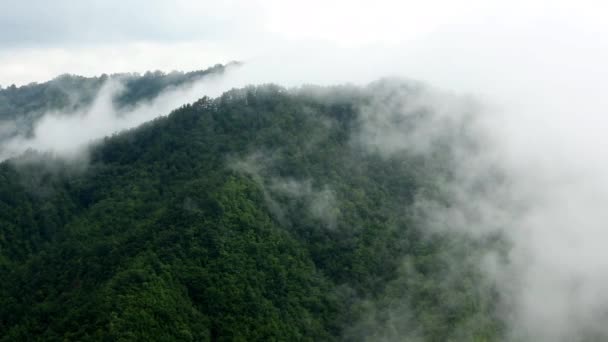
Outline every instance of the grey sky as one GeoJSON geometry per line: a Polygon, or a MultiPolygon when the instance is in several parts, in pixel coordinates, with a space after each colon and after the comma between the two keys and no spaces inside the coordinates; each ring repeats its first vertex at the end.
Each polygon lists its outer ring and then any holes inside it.
{"type": "Polygon", "coordinates": [[[0,43],[4,48],[19,47],[29,47],[103,44],[136,41],[160,41],[167,42],[201,40],[214,40],[225,39],[236,34],[243,35],[248,27],[252,27],[253,18],[248,17],[249,10],[244,2],[235,7],[230,1],[217,4],[210,2],[148,0],[150,1],[136,0],[129,1],[109,0],[88,0],[82,1],[60,0],[49,1],[39,0],[24,0],[20,1],[2,0],[0,4],[0,43]]]}
{"type": "MultiPolygon", "coordinates": [[[[140,72],[151,69],[197,69],[231,60],[290,59],[300,69],[314,69],[335,66],[341,71],[349,64],[359,73],[375,69],[426,79],[436,82],[451,81],[475,83],[479,78],[483,84],[497,72],[512,78],[525,68],[545,67],[573,57],[579,61],[582,50],[587,57],[603,56],[607,50],[602,42],[608,31],[605,21],[606,5],[594,0],[569,1],[517,0],[506,2],[471,0],[460,2],[445,0],[408,1],[388,0],[336,0],[332,1],[242,0],[212,1],[178,0],[53,0],[0,0],[0,85],[23,84],[34,81],[44,81],[62,73],[90,75],[114,72],[140,72]],[[519,61],[516,71],[503,66],[514,58],[519,61]],[[460,77],[459,72],[470,73],[468,78],[460,77]],[[547,59],[549,55],[557,57],[557,61],[547,59]]],[[[353,74],[352,70],[341,73],[353,74]]]]}
{"type": "MultiPolygon", "coordinates": [[[[483,10],[482,1],[470,0],[468,6],[457,6],[448,1],[438,0],[408,2],[388,0],[368,1],[320,1],[236,0],[220,1],[168,0],[134,0],[130,1],[108,0],[55,1],[33,0],[0,0],[0,85],[17,84],[46,80],[62,73],[74,73],[91,75],[108,72],[144,71],[148,69],[200,69],[208,65],[233,59],[246,60],[281,54],[305,55],[313,51],[318,55],[327,44],[336,49],[365,45],[394,45],[404,41],[417,39],[441,26],[470,16],[472,12],[483,10]]],[[[330,60],[332,53],[325,53],[330,60]]]]}

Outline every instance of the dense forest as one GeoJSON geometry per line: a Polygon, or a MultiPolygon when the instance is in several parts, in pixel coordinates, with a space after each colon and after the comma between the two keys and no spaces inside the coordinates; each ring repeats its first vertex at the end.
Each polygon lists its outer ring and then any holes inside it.
{"type": "MultiPolygon", "coordinates": [[[[414,114],[399,115],[400,107],[424,91],[422,85],[396,80],[382,80],[363,87],[350,86],[285,88],[269,85],[230,90],[217,98],[203,98],[136,128],[107,137],[90,148],[87,165],[76,164],[46,151],[32,151],[0,164],[0,341],[391,341],[414,340],[437,341],[489,341],[501,339],[505,329],[496,315],[496,290],[478,272],[478,259],[485,248],[500,241],[479,241],[462,234],[432,234],[415,207],[421,195],[449,206],[449,197],[442,197],[441,180],[453,177],[450,167],[456,157],[453,147],[467,144],[466,122],[448,122],[424,150],[407,148],[383,149],[383,124],[413,136],[420,125],[434,122],[434,109],[418,103],[414,114]],[[378,119],[379,102],[389,119],[378,119]]],[[[66,106],[59,84],[84,90],[75,102],[85,106],[104,78],[87,79],[65,75],[48,84],[0,90],[0,116],[30,114],[30,107],[66,106]]],[[[146,75],[129,80],[132,88],[115,101],[126,104],[157,94],[163,88],[213,70],[190,74],[146,75]]]]}

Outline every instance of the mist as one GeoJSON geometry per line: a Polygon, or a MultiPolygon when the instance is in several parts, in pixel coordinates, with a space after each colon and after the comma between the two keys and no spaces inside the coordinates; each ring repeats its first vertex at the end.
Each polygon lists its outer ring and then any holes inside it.
{"type": "MultiPolygon", "coordinates": [[[[178,86],[172,86],[165,89],[153,99],[141,101],[132,106],[120,107],[113,100],[124,91],[123,81],[121,77],[111,77],[107,79],[96,95],[91,105],[76,111],[50,111],[43,114],[40,119],[34,122],[32,135],[21,134],[12,137],[3,143],[0,149],[0,160],[17,156],[28,150],[35,150],[43,152],[49,152],[62,159],[83,161],[87,159],[88,147],[101,138],[132,128],[158,117],[167,115],[173,110],[185,104],[191,103],[208,93],[217,94],[217,86],[219,75],[209,74],[194,82],[178,86]]],[[[11,121],[3,124],[10,128],[11,121]]]]}
{"type": "MultiPolygon", "coordinates": [[[[479,267],[500,292],[500,315],[507,325],[507,340],[567,341],[608,336],[605,322],[608,306],[605,284],[608,279],[608,256],[605,250],[608,190],[608,159],[603,152],[608,143],[605,133],[607,100],[603,91],[608,71],[605,62],[608,50],[601,36],[608,28],[588,14],[594,8],[561,3],[556,7],[507,9],[498,16],[451,25],[435,31],[422,39],[401,45],[369,45],[333,50],[322,44],[314,50],[328,52],[328,56],[307,55],[307,60],[291,56],[272,57],[249,70],[243,69],[242,79],[255,83],[271,81],[287,85],[302,83],[348,83],[363,84],[385,74],[420,80],[449,94],[454,93],[479,102],[477,115],[466,123],[470,134],[479,147],[473,152],[455,145],[454,152],[458,157],[451,166],[456,176],[442,185],[453,199],[449,207],[422,196],[419,200],[418,209],[428,229],[434,232],[471,234],[479,239],[498,233],[504,236],[510,246],[504,260],[491,251],[482,258],[479,267]],[[494,180],[497,171],[502,181],[494,180]],[[481,182],[484,191],[477,191],[481,182]]],[[[363,139],[380,152],[387,155],[405,149],[427,152],[435,134],[441,134],[443,125],[433,122],[413,135],[406,135],[386,119],[386,109],[379,106],[364,109],[373,118],[363,139]]],[[[436,112],[438,120],[463,120],[462,109],[467,100],[456,102],[444,96],[420,100],[436,112]]],[[[411,102],[394,99],[402,108],[401,115],[410,115],[411,102]]]]}

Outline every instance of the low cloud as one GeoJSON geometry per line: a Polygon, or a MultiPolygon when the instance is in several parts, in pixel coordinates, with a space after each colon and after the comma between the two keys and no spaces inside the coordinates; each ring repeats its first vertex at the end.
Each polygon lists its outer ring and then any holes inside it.
{"type": "Polygon", "coordinates": [[[263,193],[268,208],[280,222],[286,223],[291,219],[287,217],[286,209],[282,206],[285,198],[302,202],[310,216],[319,222],[326,228],[335,230],[340,214],[339,204],[335,193],[327,184],[319,188],[314,186],[311,179],[298,180],[293,178],[278,177],[272,174],[272,168],[277,162],[275,154],[257,152],[240,159],[229,159],[228,166],[232,169],[250,176],[258,185],[263,193]]]}
{"type": "MultiPolygon", "coordinates": [[[[72,112],[51,111],[43,114],[41,118],[34,123],[32,135],[16,135],[3,143],[0,149],[0,159],[5,159],[17,156],[28,150],[34,150],[52,153],[57,156],[66,159],[80,159],[86,156],[86,152],[89,146],[97,140],[104,137],[139,125],[160,116],[168,115],[171,111],[185,104],[190,103],[210,93],[214,94],[218,93],[218,75],[211,74],[193,83],[167,89],[151,100],[138,103],[134,106],[119,108],[113,100],[125,90],[120,77],[110,77],[102,86],[91,105],[83,109],[72,112]]],[[[12,127],[10,121],[3,125],[8,131],[12,127]]]]}

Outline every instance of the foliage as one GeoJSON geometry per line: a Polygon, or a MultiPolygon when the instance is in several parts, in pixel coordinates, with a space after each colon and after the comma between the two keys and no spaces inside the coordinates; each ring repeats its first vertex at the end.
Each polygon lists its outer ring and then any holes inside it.
{"type": "Polygon", "coordinates": [[[46,113],[50,112],[73,113],[92,104],[104,84],[110,79],[120,80],[125,89],[115,96],[114,103],[119,108],[130,106],[153,99],[165,90],[190,84],[206,76],[223,73],[226,67],[239,63],[233,62],[224,66],[219,64],[208,69],[185,73],[176,71],[166,74],[159,71],[147,72],[142,75],[136,73],[104,75],[97,77],[86,77],[66,74],[44,83],[33,83],[18,87],[13,85],[4,89],[0,88],[0,141],[17,133],[26,134],[31,134],[35,123],[46,113]]]}
{"type": "MultiPolygon", "coordinates": [[[[481,279],[467,250],[485,248],[466,241],[427,235],[409,213],[417,192],[432,190],[442,157],[401,154],[385,157],[364,148],[353,139],[362,124],[360,108],[372,100],[371,89],[351,87],[285,89],[271,85],[229,91],[217,99],[204,98],[138,128],[109,137],[91,150],[90,164],[84,169],[37,152],[0,164],[0,341],[73,340],[279,341],[362,340],[417,336],[430,341],[461,340],[497,340],[502,328],[494,316],[492,287],[479,291],[481,279]],[[451,272],[448,282],[448,257],[463,261],[462,272],[451,272]],[[395,312],[408,311],[407,318],[394,324],[395,312]]],[[[159,77],[151,74],[135,81],[154,88],[159,77]]]]}

